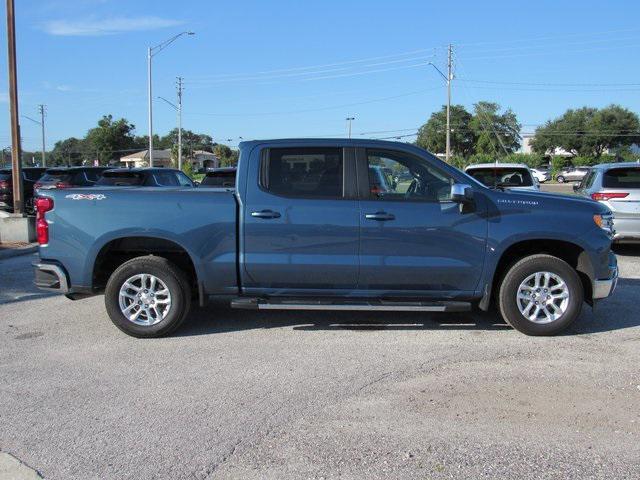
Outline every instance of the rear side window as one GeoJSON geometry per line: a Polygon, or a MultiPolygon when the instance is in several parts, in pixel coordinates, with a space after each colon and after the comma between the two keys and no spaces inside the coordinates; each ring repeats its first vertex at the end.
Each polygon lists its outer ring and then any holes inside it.
{"type": "Polygon", "coordinates": [[[179,186],[179,183],[174,172],[169,171],[167,172],[156,172],[152,174],[156,184],[162,186],[179,186]]]}
{"type": "Polygon", "coordinates": [[[589,189],[593,184],[595,180],[596,176],[596,172],[592,170],[584,177],[579,186],[580,189],[589,189]]]}
{"type": "Polygon", "coordinates": [[[92,169],[88,170],[85,170],[84,174],[85,174],[86,179],[91,182],[97,182],[99,178],[101,178],[102,174],[104,170],[100,169],[92,169]]]}
{"type": "Polygon", "coordinates": [[[132,186],[141,185],[144,179],[143,175],[139,173],[129,172],[106,172],[96,183],[96,185],[111,186],[132,186]]]}
{"type": "Polygon", "coordinates": [[[282,148],[282,149],[269,149],[262,163],[261,182],[262,187],[274,194],[290,197],[337,198],[343,197],[343,153],[341,148],[282,148]]]}
{"type": "Polygon", "coordinates": [[[43,170],[33,169],[24,169],[23,171],[26,179],[31,181],[35,181],[39,180],[42,175],[44,171],[43,170]]]}
{"type": "Polygon", "coordinates": [[[619,188],[640,189],[640,167],[632,167],[630,168],[616,168],[608,170],[603,177],[603,187],[608,188],[619,188]]]}

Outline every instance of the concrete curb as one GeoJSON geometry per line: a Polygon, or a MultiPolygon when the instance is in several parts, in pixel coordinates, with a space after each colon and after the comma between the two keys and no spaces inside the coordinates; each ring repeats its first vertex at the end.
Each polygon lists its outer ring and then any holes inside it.
{"type": "Polygon", "coordinates": [[[0,452],[0,478],[12,480],[40,480],[44,478],[39,473],[22,462],[17,458],[5,452],[0,452]]]}
{"type": "Polygon", "coordinates": [[[2,249],[0,251],[0,260],[28,254],[34,253],[38,251],[38,244],[32,244],[23,247],[2,249]]]}

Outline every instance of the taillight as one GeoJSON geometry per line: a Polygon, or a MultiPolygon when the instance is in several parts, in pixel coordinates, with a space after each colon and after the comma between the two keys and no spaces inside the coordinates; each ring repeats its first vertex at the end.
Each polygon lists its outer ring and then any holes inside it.
{"type": "Polygon", "coordinates": [[[0,182],[0,189],[9,189],[11,188],[11,184],[9,181],[3,180],[1,181],[0,182]]]}
{"type": "Polygon", "coordinates": [[[48,244],[49,238],[49,233],[48,224],[45,218],[45,213],[53,209],[54,203],[53,198],[43,197],[39,197],[35,199],[36,217],[36,228],[37,240],[40,245],[48,244]]]}
{"type": "Polygon", "coordinates": [[[72,186],[71,184],[64,182],[59,182],[55,184],[55,186],[58,190],[59,189],[71,188],[72,186]]]}
{"type": "Polygon", "coordinates": [[[611,199],[615,199],[626,198],[630,193],[614,192],[596,192],[591,195],[591,199],[598,201],[607,201],[611,199]]]}

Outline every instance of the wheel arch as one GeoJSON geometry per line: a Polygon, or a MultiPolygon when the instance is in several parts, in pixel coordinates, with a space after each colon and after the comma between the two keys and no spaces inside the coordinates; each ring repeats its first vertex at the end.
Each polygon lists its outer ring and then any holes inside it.
{"type": "Polygon", "coordinates": [[[517,241],[504,248],[496,262],[492,275],[485,284],[484,293],[479,305],[482,310],[488,310],[492,300],[496,295],[496,291],[502,279],[510,267],[519,260],[527,256],[538,254],[548,254],[562,259],[577,271],[583,286],[585,299],[588,303],[592,303],[592,285],[591,280],[594,276],[594,270],[590,259],[584,247],[573,241],[550,238],[537,238],[533,239],[525,239],[517,241]]]}
{"type": "Polygon", "coordinates": [[[189,250],[175,239],[157,235],[128,234],[114,237],[104,241],[96,251],[91,264],[91,286],[93,290],[98,292],[104,290],[108,279],[117,268],[125,262],[133,258],[148,255],[152,255],[165,258],[173,263],[185,273],[192,284],[192,292],[198,292],[201,304],[203,300],[203,292],[198,264],[189,250]]]}

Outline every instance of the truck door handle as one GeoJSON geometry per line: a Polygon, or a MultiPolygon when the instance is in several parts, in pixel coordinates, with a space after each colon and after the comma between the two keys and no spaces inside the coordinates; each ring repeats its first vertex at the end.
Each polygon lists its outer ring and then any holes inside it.
{"type": "Polygon", "coordinates": [[[261,211],[257,211],[251,212],[251,216],[256,218],[269,219],[273,219],[280,218],[281,214],[277,212],[270,210],[263,210],[261,211]]]}
{"type": "Polygon", "coordinates": [[[370,220],[383,221],[387,221],[394,220],[395,216],[386,212],[380,211],[382,212],[378,212],[369,214],[365,214],[365,218],[370,220]]]}

